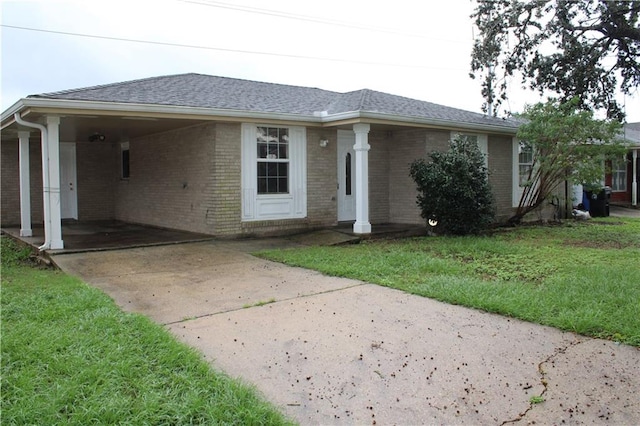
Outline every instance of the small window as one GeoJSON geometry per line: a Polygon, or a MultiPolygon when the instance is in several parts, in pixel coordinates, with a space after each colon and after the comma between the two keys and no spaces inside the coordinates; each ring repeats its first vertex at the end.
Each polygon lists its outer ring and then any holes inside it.
{"type": "Polygon", "coordinates": [[[258,194],[284,194],[289,193],[289,128],[257,127],[257,184],[258,194]]]}
{"type": "Polygon", "coordinates": [[[518,158],[519,178],[519,187],[526,187],[529,183],[530,177],[533,164],[533,150],[530,144],[523,142],[519,142],[518,158]]]}
{"type": "Polygon", "coordinates": [[[348,195],[346,196],[352,195],[352,177],[351,166],[352,160],[351,153],[347,153],[345,159],[345,195],[348,195]]]}
{"type": "Polygon", "coordinates": [[[611,172],[612,178],[612,182],[611,187],[612,191],[621,192],[627,192],[627,165],[626,160],[622,159],[620,160],[612,162],[612,168],[611,172]]]}
{"type": "Polygon", "coordinates": [[[130,175],[130,157],[129,142],[121,144],[121,179],[129,179],[130,175]]]}

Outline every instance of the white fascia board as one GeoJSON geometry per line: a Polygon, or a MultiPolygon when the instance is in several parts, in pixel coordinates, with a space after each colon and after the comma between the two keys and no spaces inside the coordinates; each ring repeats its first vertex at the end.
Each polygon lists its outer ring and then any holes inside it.
{"type": "Polygon", "coordinates": [[[3,129],[9,126],[14,123],[14,113],[18,112],[24,108],[24,99],[20,99],[11,106],[6,110],[4,111],[0,117],[0,122],[2,123],[1,128],[3,129]],[[7,121],[7,123],[4,122],[7,121]]]}
{"type": "MultiPolygon", "coordinates": [[[[515,134],[517,130],[513,127],[487,124],[468,123],[448,120],[423,118],[364,111],[354,111],[320,116],[312,114],[307,115],[299,114],[220,109],[196,107],[148,104],[124,103],[38,98],[23,98],[2,113],[2,121],[12,118],[14,113],[27,108],[35,109],[42,108],[57,110],[102,111],[111,115],[119,114],[123,116],[139,114],[148,115],[164,115],[185,118],[231,118],[253,120],[271,120],[325,124],[355,119],[364,121],[371,120],[380,120],[398,123],[398,125],[409,124],[416,126],[453,128],[463,130],[470,130],[480,132],[494,132],[510,134],[515,134]]],[[[12,123],[7,123],[4,128],[12,123]]]]}
{"type": "Polygon", "coordinates": [[[456,121],[396,115],[386,113],[382,113],[362,111],[354,111],[350,112],[329,115],[322,122],[327,123],[348,120],[359,119],[365,122],[367,119],[374,120],[380,120],[396,122],[400,125],[404,123],[428,127],[439,127],[450,128],[460,130],[470,130],[478,132],[491,132],[504,133],[512,135],[516,133],[517,129],[511,126],[504,126],[488,124],[480,124],[456,121]]]}
{"type": "MultiPolygon", "coordinates": [[[[150,115],[163,115],[182,116],[187,119],[193,117],[224,117],[257,120],[275,120],[309,122],[322,122],[319,118],[312,115],[305,115],[281,113],[261,112],[181,106],[146,104],[86,101],[78,100],[45,99],[40,98],[27,98],[22,100],[21,107],[36,109],[41,108],[65,110],[99,111],[122,114],[122,116],[139,114],[150,115]]],[[[5,113],[1,118],[5,119],[5,113]]]]}

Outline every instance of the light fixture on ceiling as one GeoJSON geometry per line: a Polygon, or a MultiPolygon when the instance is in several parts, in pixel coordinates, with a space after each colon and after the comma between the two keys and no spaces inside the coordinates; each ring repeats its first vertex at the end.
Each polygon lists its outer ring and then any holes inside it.
{"type": "Polygon", "coordinates": [[[91,142],[99,141],[103,141],[106,139],[104,134],[101,134],[97,132],[88,137],[88,141],[91,142]]]}

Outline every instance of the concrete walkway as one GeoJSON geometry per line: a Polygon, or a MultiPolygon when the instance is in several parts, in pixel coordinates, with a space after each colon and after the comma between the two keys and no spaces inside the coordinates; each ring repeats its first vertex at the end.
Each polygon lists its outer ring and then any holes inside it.
{"type": "Polygon", "coordinates": [[[247,254],[260,248],[296,247],[296,242],[274,239],[254,241],[216,241],[100,252],[54,255],[53,261],[64,270],[107,292],[125,311],[144,313],[168,328],[177,338],[201,351],[214,367],[255,385],[270,400],[300,424],[456,424],[558,424],[563,423],[640,424],[640,351],[636,348],[562,332],[558,330],[443,303],[355,280],[327,277],[318,273],[262,260],[247,254]],[[542,395],[545,402],[532,405],[530,397],[542,395]]]}

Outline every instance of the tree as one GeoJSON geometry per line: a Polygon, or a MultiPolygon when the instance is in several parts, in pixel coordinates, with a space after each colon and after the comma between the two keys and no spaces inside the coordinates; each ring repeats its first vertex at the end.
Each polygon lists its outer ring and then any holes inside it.
{"type": "Polygon", "coordinates": [[[591,112],[580,110],[578,100],[574,99],[565,103],[553,100],[526,107],[521,117],[527,121],[519,128],[517,136],[522,148],[526,148],[531,160],[530,165],[520,169],[520,179],[523,192],[515,215],[508,220],[512,223],[518,223],[528,213],[542,205],[565,180],[588,185],[598,185],[603,177],[603,163],[606,158],[622,155],[625,151],[623,143],[619,138],[622,125],[613,120],[595,120],[591,112]]]}
{"type": "Polygon", "coordinates": [[[418,191],[417,203],[421,210],[421,216],[427,220],[437,220],[437,227],[445,233],[457,234],[461,235],[480,232],[494,221],[494,210],[492,193],[488,181],[488,174],[484,162],[484,158],[477,145],[476,141],[469,138],[461,137],[451,140],[449,152],[434,152],[430,154],[431,162],[427,163],[423,158],[413,162],[410,167],[410,174],[416,183],[418,191]]]}
{"type": "Polygon", "coordinates": [[[639,23],[640,1],[618,0],[494,0],[486,1],[480,0],[472,15],[479,30],[472,52],[471,77],[482,76],[482,94],[486,101],[483,110],[495,115],[502,101],[506,99],[507,79],[517,72],[522,73],[522,84],[542,93],[548,91],[555,92],[563,103],[575,97],[581,100],[579,106],[583,109],[606,109],[608,117],[622,121],[624,114],[615,97],[618,91],[629,94],[640,86],[640,28],[639,23]]]}

